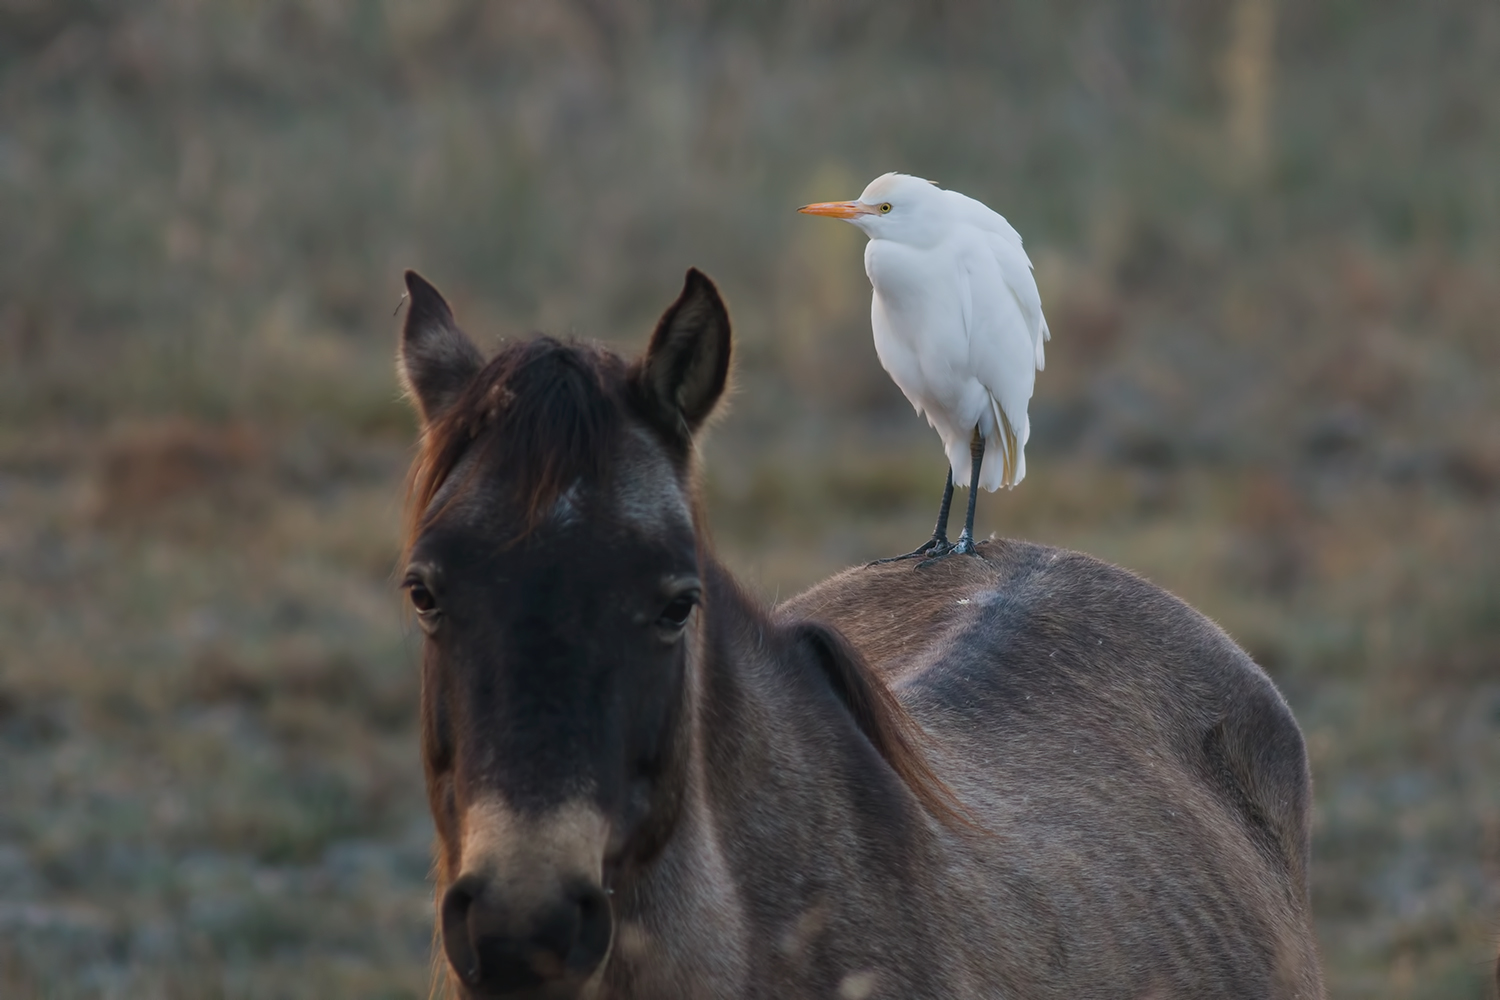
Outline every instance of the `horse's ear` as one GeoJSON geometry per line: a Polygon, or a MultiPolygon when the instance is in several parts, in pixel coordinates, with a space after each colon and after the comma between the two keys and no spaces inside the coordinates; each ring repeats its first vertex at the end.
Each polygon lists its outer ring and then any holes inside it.
{"type": "Polygon", "coordinates": [[[483,366],[482,356],[472,342],[458,327],[449,306],[437,289],[414,271],[406,270],[405,281],[410,300],[402,335],[397,372],[416,404],[423,424],[429,425],[454,403],[463,389],[483,366]]]}
{"type": "Polygon", "coordinates": [[[731,353],[731,334],[727,310],[712,281],[696,269],[688,269],[682,293],[661,317],[644,357],[637,365],[636,379],[646,401],[669,428],[693,433],[712,412],[726,385],[731,353]]]}

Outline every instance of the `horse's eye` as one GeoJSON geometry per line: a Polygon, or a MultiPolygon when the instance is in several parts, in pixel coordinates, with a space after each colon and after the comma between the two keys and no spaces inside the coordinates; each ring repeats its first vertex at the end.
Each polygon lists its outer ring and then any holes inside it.
{"type": "Polygon", "coordinates": [[[681,594],[674,598],[663,610],[658,620],[658,625],[665,629],[675,631],[683,628],[697,602],[698,595],[696,591],[681,594]]]}
{"type": "Polygon", "coordinates": [[[430,611],[436,609],[436,600],[426,586],[419,583],[413,583],[408,589],[410,599],[413,606],[419,613],[430,611]]]}
{"type": "Polygon", "coordinates": [[[421,577],[414,573],[409,575],[403,583],[403,587],[407,590],[409,599],[414,609],[420,614],[424,614],[437,610],[436,598],[421,577]]]}

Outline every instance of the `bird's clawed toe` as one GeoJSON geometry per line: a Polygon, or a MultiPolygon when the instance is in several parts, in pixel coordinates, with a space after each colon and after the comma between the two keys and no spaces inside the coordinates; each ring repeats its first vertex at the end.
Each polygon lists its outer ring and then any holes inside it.
{"type": "Polygon", "coordinates": [[[957,544],[946,544],[940,548],[936,548],[929,553],[928,557],[918,564],[916,568],[921,569],[932,565],[959,551],[957,544]]]}
{"type": "Polygon", "coordinates": [[[934,558],[947,554],[951,547],[946,537],[940,536],[935,536],[913,551],[896,556],[877,559],[866,564],[866,568],[874,566],[907,560],[923,556],[934,558]]]}
{"type": "Polygon", "coordinates": [[[956,543],[934,548],[928,551],[927,558],[918,563],[916,568],[921,569],[932,565],[951,555],[977,555],[977,545],[969,534],[963,534],[956,543]]]}

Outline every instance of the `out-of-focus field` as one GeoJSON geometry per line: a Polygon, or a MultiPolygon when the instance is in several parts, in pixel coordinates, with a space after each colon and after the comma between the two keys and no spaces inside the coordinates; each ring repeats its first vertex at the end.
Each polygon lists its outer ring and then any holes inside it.
{"type": "Polygon", "coordinates": [[[1215,617],[1272,672],[1305,726],[1317,781],[1313,901],[1333,996],[1446,1000],[1487,996],[1500,914],[1500,10],[1493,2],[1091,2],[915,5],[547,2],[271,2],[0,1],[0,997],[424,997],[429,977],[428,823],[415,741],[416,646],[393,585],[400,496],[413,430],[391,374],[401,267],[415,266],[442,287],[482,343],[543,330],[639,346],[691,263],[720,281],[738,328],[737,395],[705,449],[707,500],[719,552],[768,599],[926,537],[942,477],[940,449],[874,361],[858,233],[792,212],[802,202],[850,197],[888,168],[927,175],[992,204],[1026,235],[1055,337],[1034,403],[1028,480],[1015,492],[980,499],[980,529],[1079,548],[1140,571],[1215,617]]]}

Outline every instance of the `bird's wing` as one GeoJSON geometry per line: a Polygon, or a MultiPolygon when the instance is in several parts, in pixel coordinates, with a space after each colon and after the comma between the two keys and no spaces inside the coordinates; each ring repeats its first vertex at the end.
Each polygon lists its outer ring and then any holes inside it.
{"type": "Polygon", "coordinates": [[[962,310],[968,335],[971,371],[996,403],[995,431],[1005,450],[992,472],[987,461],[983,484],[989,489],[1018,482],[1024,475],[1023,450],[1030,433],[1027,408],[1041,360],[1041,340],[1045,335],[1045,324],[1040,319],[1040,305],[1023,253],[1017,249],[1011,257],[996,252],[993,234],[984,233],[968,240],[960,258],[965,279],[960,282],[961,294],[966,292],[962,310]],[[1036,304],[1034,313],[1014,285],[1017,256],[1023,264],[1021,275],[1036,304]]]}
{"type": "Polygon", "coordinates": [[[878,289],[873,291],[871,305],[871,320],[874,343],[879,361],[893,381],[903,393],[919,415],[925,415],[925,409],[920,393],[922,382],[920,362],[908,343],[897,334],[882,297],[878,289]]]}
{"type": "Polygon", "coordinates": [[[1014,298],[1025,320],[1030,340],[1033,346],[1035,369],[1045,369],[1044,343],[1050,339],[1050,331],[1042,311],[1040,296],[1032,271],[1032,264],[1021,245],[1020,238],[1004,219],[996,215],[996,219],[1014,236],[1013,241],[1002,234],[992,232],[988,234],[990,249],[998,265],[1007,289],[1014,298]]]}
{"type": "Polygon", "coordinates": [[[980,202],[956,192],[945,191],[948,201],[948,211],[952,217],[984,233],[1006,284],[1025,318],[1034,348],[1036,370],[1045,368],[1044,343],[1050,339],[1050,331],[1043,314],[1039,292],[1032,271],[1032,265],[1024,249],[1022,238],[1006,219],[980,202]]]}

